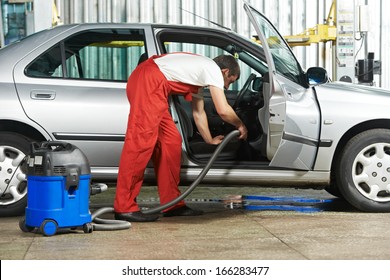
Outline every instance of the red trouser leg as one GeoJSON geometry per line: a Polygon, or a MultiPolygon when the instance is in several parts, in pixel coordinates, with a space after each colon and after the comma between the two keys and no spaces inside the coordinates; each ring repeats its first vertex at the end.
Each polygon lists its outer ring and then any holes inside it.
{"type": "MultiPolygon", "coordinates": [[[[181,137],[171,116],[166,110],[160,123],[158,138],[153,155],[153,162],[157,179],[159,195],[161,204],[165,204],[176,198],[181,194],[178,188],[180,180],[181,154],[181,143],[182,145],[181,137]]],[[[168,210],[180,207],[184,205],[184,201],[181,201],[174,206],[167,209],[168,210]]]]}
{"type": "MultiPolygon", "coordinates": [[[[160,122],[156,133],[147,133],[147,139],[129,129],[123,149],[119,169],[116,196],[114,204],[115,212],[122,213],[140,211],[136,199],[140,191],[143,181],[143,175],[147,164],[152,156],[156,175],[161,205],[167,203],[179,196],[180,192],[178,186],[180,179],[181,147],[181,137],[167,109],[160,122]],[[135,142],[142,142],[144,151],[140,152],[136,147],[135,142]]],[[[183,200],[169,209],[180,207],[184,205],[183,200]]]]}
{"type": "Polygon", "coordinates": [[[115,212],[122,213],[140,211],[136,200],[143,182],[145,168],[151,157],[158,137],[159,129],[159,124],[164,113],[168,111],[167,97],[168,95],[168,89],[164,82],[166,81],[156,65],[150,65],[145,62],[144,66],[135,69],[129,79],[127,86],[127,94],[130,104],[130,111],[125,140],[119,165],[119,170],[117,182],[116,195],[114,205],[115,212]]]}
{"type": "Polygon", "coordinates": [[[115,212],[122,213],[140,211],[136,199],[140,191],[143,181],[145,169],[155,149],[153,157],[156,165],[155,167],[158,183],[160,198],[162,203],[168,202],[179,195],[178,185],[180,172],[181,148],[181,138],[168,111],[168,103],[167,99],[169,87],[165,78],[158,69],[156,65],[145,62],[142,67],[138,67],[132,74],[129,79],[127,91],[128,98],[131,106],[125,140],[120,161],[116,193],[114,204],[115,212]]]}
{"type": "Polygon", "coordinates": [[[138,132],[132,133],[132,128],[127,131],[135,137],[126,137],[120,161],[117,183],[116,195],[114,205],[115,212],[122,213],[131,212],[135,212],[140,210],[136,202],[136,198],[140,191],[143,181],[145,169],[153,151],[154,144],[153,138],[157,138],[150,135],[149,139],[150,139],[148,147],[146,147],[147,142],[144,142],[144,150],[141,152],[135,148],[134,143],[138,141],[141,142],[145,139],[144,135],[137,135],[138,132]]]}

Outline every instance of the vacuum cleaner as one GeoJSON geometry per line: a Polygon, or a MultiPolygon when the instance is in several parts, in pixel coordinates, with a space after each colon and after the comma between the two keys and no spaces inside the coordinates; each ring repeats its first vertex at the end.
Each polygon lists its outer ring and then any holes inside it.
{"type": "Polygon", "coordinates": [[[25,210],[25,216],[20,220],[19,225],[20,229],[25,232],[31,232],[37,227],[44,236],[52,236],[60,229],[68,228],[73,229],[82,228],[85,233],[91,233],[94,229],[103,230],[124,229],[130,227],[130,223],[123,221],[107,221],[107,226],[98,226],[103,221],[100,219],[95,219],[96,215],[91,215],[89,208],[89,201],[90,195],[102,191],[108,187],[104,184],[90,185],[91,174],[89,162],[84,154],[76,147],[70,143],[55,141],[48,141],[50,142],[31,143],[31,152],[27,157],[24,163],[24,168],[27,174],[27,184],[28,188],[27,197],[27,206],[25,210]]]}
{"type": "MultiPolygon", "coordinates": [[[[130,228],[131,224],[127,221],[102,219],[98,216],[107,213],[113,213],[114,209],[110,207],[102,208],[91,214],[89,208],[89,198],[91,194],[98,193],[108,188],[105,184],[90,184],[91,175],[88,161],[85,155],[76,147],[69,143],[56,141],[40,142],[31,144],[31,154],[27,156],[25,163],[27,171],[27,205],[24,217],[19,222],[20,229],[24,232],[30,232],[38,228],[43,235],[50,236],[56,234],[59,229],[66,228],[74,229],[82,228],[85,233],[90,233],[94,230],[117,230],[130,228]]],[[[141,211],[146,214],[158,213],[176,204],[187,196],[199,185],[226,144],[241,133],[237,129],[228,134],[218,146],[204,168],[185,192],[170,202],[160,206],[141,211]]]]}

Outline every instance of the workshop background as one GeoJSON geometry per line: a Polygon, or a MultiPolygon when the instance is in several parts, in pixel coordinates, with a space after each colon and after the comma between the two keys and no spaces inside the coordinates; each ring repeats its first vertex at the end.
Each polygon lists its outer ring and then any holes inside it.
{"type": "MultiPolygon", "coordinates": [[[[325,67],[332,79],[386,88],[390,88],[390,79],[383,79],[390,74],[389,52],[390,44],[390,20],[386,14],[390,7],[390,1],[378,0],[248,0],[249,3],[261,12],[265,14],[292,46],[295,53],[304,68],[319,66],[325,67]]],[[[0,0],[2,8],[0,14],[1,46],[43,29],[60,24],[103,22],[145,22],[179,24],[203,26],[216,26],[206,20],[220,24],[248,37],[254,34],[243,9],[243,0],[77,0],[0,0]]]]}

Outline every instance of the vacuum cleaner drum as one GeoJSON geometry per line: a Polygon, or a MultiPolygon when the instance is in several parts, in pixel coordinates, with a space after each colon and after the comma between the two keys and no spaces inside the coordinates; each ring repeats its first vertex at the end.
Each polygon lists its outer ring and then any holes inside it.
{"type": "Polygon", "coordinates": [[[26,232],[31,231],[35,228],[39,228],[42,233],[47,236],[54,235],[59,228],[72,228],[83,227],[84,232],[88,233],[92,232],[91,215],[89,208],[90,182],[90,168],[89,163],[85,155],[76,147],[68,142],[51,142],[31,143],[31,153],[27,158],[26,162],[27,172],[27,205],[24,218],[19,223],[21,230],[26,232]]]}

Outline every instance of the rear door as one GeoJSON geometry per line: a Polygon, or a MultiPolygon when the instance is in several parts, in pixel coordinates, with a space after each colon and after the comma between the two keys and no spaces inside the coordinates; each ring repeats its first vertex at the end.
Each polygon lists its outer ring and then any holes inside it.
{"type": "Polygon", "coordinates": [[[52,43],[44,49],[34,50],[16,65],[14,75],[17,90],[24,109],[29,118],[41,125],[55,140],[61,140],[69,142],[80,148],[87,156],[92,166],[118,166],[124,138],[129,110],[129,104],[125,92],[127,78],[136,66],[141,55],[148,52],[145,41],[146,33],[151,31],[147,28],[111,28],[96,26],[94,28],[84,29],[52,43]]]}
{"type": "Polygon", "coordinates": [[[299,64],[296,60],[291,50],[284,40],[273,26],[263,15],[247,4],[243,5],[258,36],[259,42],[264,50],[268,66],[269,71],[264,83],[264,106],[259,112],[259,118],[267,138],[267,142],[266,153],[271,166],[303,170],[308,170],[312,169],[317,152],[320,129],[320,113],[314,92],[312,88],[306,87],[305,81],[302,81],[304,75],[299,64]]]}

